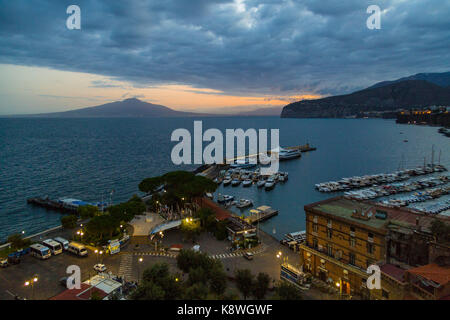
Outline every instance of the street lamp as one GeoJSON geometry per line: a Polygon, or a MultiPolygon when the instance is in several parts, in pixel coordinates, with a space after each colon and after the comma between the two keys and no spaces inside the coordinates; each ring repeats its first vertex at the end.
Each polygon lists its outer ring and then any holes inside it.
{"type": "Polygon", "coordinates": [[[336,282],[336,286],[339,290],[339,298],[341,301],[342,297],[342,280],[343,279],[339,278],[339,282],[336,282]]]}
{"type": "Polygon", "coordinates": [[[34,287],[36,282],[37,284],[38,280],[38,276],[35,275],[32,279],[25,281],[25,284],[24,282],[25,287],[27,287],[31,286],[32,290],[32,296],[31,298],[33,301],[34,297],[34,287]]]}
{"type": "Polygon", "coordinates": [[[143,259],[141,256],[138,260],[138,283],[140,283],[140,265],[143,261],[143,259]]]}

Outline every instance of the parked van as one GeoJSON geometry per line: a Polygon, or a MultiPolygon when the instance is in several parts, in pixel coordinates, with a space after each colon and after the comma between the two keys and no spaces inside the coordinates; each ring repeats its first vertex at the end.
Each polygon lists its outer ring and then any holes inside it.
{"type": "Polygon", "coordinates": [[[52,239],[47,239],[42,242],[43,245],[49,248],[52,254],[55,255],[61,254],[63,252],[62,245],[58,242],[57,242],[52,239]]]}
{"type": "Polygon", "coordinates": [[[59,237],[55,237],[54,239],[57,243],[58,242],[62,245],[63,249],[64,250],[68,250],[69,245],[69,241],[63,238],[59,237]]]}
{"type": "Polygon", "coordinates": [[[42,260],[47,259],[51,257],[51,251],[48,247],[38,243],[37,243],[30,245],[31,253],[32,255],[42,260]]]}
{"type": "Polygon", "coordinates": [[[70,242],[68,248],[68,252],[70,252],[78,256],[83,257],[87,257],[88,253],[88,252],[85,246],[79,243],[75,242],[70,242]]]}

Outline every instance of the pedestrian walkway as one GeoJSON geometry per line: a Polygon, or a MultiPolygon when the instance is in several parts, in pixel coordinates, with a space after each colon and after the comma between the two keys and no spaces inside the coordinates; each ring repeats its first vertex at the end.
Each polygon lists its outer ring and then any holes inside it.
{"type": "Polygon", "coordinates": [[[177,257],[177,253],[173,253],[155,252],[134,252],[133,254],[136,256],[157,256],[162,257],[175,258],[177,257]]]}
{"type": "Polygon", "coordinates": [[[133,261],[133,255],[129,254],[122,254],[121,257],[120,265],[119,269],[119,273],[118,275],[125,279],[127,281],[134,281],[137,279],[134,279],[132,271],[133,261]]]}
{"type": "Polygon", "coordinates": [[[218,254],[214,255],[210,255],[211,258],[216,259],[224,259],[238,257],[242,257],[246,251],[255,255],[264,252],[267,248],[267,246],[263,244],[262,244],[253,250],[242,251],[230,253],[218,254]]]}
{"type": "MultiPolygon", "coordinates": [[[[176,258],[178,254],[179,253],[170,252],[133,252],[132,254],[135,256],[152,256],[159,257],[176,258]]],[[[238,257],[242,257],[245,251],[238,251],[240,252],[226,253],[221,254],[209,255],[209,256],[214,259],[222,259],[238,257]]],[[[266,250],[267,246],[263,244],[252,250],[247,250],[247,252],[249,252],[255,254],[253,255],[258,254],[266,250]]]]}

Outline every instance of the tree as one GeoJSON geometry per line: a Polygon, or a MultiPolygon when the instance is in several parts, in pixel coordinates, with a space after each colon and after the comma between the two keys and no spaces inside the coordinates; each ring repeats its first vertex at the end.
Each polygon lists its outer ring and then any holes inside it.
{"type": "Polygon", "coordinates": [[[189,271],[188,285],[192,285],[196,283],[207,283],[208,281],[208,273],[200,266],[199,267],[191,268],[189,271]]]}
{"type": "Polygon", "coordinates": [[[228,235],[227,228],[227,221],[221,221],[216,223],[216,228],[214,232],[214,236],[215,236],[217,240],[221,241],[226,239],[228,235]]]}
{"type": "Polygon", "coordinates": [[[145,282],[141,283],[138,287],[131,295],[131,299],[134,300],[163,300],[165,296],[165,293],[163,289],[159,286],[153,282],[149,281],[151,282],[145,282]]]}
{"type": "Polygon", "coordinates": [[[167,263],[155,263],[152,267],[145,270],[143,274],[142,280],[137,289],[132,295],[132,299],[141,300],[173,300],[182,298],[184,292],[182,283],[179,276],[175,274],[171,274],[167,263]]]}
{"type": "Polygon", "coordinates": [[[192,300],[204,300],[207,298],[208,294],[208,288],[205,284],[201,283],[197,283],[187,288],[185,294],[185,299],[192,300]]]}
{"type": "Polygon", "coordinates": [[[98,208],[98,207],[90,205],[84,205],[86,206],[82,206],[78,207],[77,212],[79,216],[83,219],[91,218],[99,214],[100,212],[98,208]]]}
{"type": "Polygon", "coordinates": [[[211,258],[205,253],[199,252],[189,249],[184,249],[180,251],[177,257],[177,267],[185,273],[188,273],[191,269],[201,267],[206,272],[209,278],[215,268],[223,268],[221,262],[211,258]]]}
{"type": "Polygon", "coordinates": [[[253,275],[252,275],[250,270],[246,269],[238,269],[235,274],[235,276],[236,286],[243,296],[244,300],[249,296],[252,290],[253,286],[253,275]]]}
{"type": "Polygon", "coordinates": [[[9,236],[8,235],[7,242],[11,244],[12,249],[17,250],[17,249],[21,249],[27,247],[31,244],[31,241],[28,239],[23,239],[21,234],[13,234],[9,236]]]}
{"type": "Polygon", "coordinates": [[[446,223],[438,219],[435,219],[431,224],[431,231],[436,238],[440,241],[444,242],[450,242],[450,224],[446,224],[446,223]]]}
{"type": "Polygon", "coordinates": [[[263,300],[266,295],[269,288],[270,280],[270,278],[268,274],[264,273],[259,273],[256,278],[255,285],[254,283],[253,293],[254,297],[258,300],[263,300]]]}
{"type": "Polygon", "coordinates": [[[292,284],[289,283],[284,281],[281,281],[276,288],[276,298],[280,300],[302,300],[302,297],[300,292],[298,288],[292,284]]]}
{"type": "Polygon", "coordinates": [[[226,274],[223,270],[223,266],[222,268],[214,268],[210,275],[210,291],[219,296],[223,295],[227,287],[227,278],[226,274]]]}
{"type": "Polygon", "coordinates": [[[78,220],[76,216],[74,215],[66,215],[68,216],[63,216],[61,219],[62,227],[65,229],[72,229],[76,227],[77,220],[78,220]]]}

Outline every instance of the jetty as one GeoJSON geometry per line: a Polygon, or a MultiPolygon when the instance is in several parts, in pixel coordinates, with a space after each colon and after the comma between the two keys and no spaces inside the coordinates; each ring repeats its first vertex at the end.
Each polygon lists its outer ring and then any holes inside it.
{"type": "Polygon", "coordinates": [[[245,218],[245,220],[251,224],[252,224],[266,220],[276,215],[278,215],[278,210],[276,210],[268,206],[261,206],[257,208],[250,210],[250,215],[245,218]]]}
{"type": "Polygon", "coordinates": [[[298,150],[302,152],[306,152],[318,150],[317,149],[316,147],[312,147],[308,142],[307,144],[298,146],[287,147],[284,149],[293,150],[298,150]]]}
{"type": "Polygon", "coordinates": [[[27,203],[33,205],[45,208],[51,210],[58,211],[62,213],[77,213],[79,207],[89,205],[93,206],[97,206],[101,210],[108,208],[108,204],[104,202],[91,203],[76,199],[66,198],[55,200],[53,200],[48,197],[38,198],[40,197],[36,197],[27,199],[27,203]]]}

